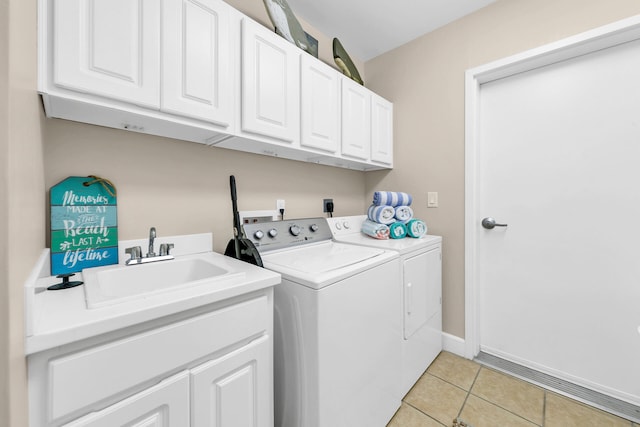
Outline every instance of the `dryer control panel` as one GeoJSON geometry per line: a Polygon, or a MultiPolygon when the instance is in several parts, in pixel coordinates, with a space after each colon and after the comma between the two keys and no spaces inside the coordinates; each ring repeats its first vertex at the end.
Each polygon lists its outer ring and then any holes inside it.
{"type": "Polygon", "coordinates": [[[243,227],[246,237],[252,241],[260,253],[261,252],[277,249],[292,247],[319,242],[332,239],[332,234],[326,219],[322,217],[316,218],[292,219],[289,220],[262,222],[250,224],[244,224],[243,227]]]}

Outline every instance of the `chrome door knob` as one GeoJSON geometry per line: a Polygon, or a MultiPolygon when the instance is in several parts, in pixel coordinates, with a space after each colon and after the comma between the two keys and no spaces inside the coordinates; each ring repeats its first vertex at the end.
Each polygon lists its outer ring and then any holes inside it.
{"type": "Polygon", "coordinates": [[[494,218],[490,217],[487,217],[482,220],[482,226],[486,229],[492,229],[495,227],[505,227],[508,225],[506,224],[498,224],[494,218]]]}

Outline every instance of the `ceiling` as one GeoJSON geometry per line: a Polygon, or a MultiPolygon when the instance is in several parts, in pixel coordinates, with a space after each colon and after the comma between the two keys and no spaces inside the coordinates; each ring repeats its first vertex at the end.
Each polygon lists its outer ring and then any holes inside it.
{"type": "Polygon", "coordinates": [[[350,55],[362,61],[366,61],[395,48],[486,6],[496,0],[287,0],[290,7],[296,16],[303,19],[330,38],[337,37],[350,55]]]}

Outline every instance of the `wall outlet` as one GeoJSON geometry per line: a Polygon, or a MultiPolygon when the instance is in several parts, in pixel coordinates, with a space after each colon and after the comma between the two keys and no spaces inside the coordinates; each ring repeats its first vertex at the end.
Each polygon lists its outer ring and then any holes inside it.
{"type": "Polygon", "coordinates": [[[285,200],[283,199],[278,199],[276,202],[277,207],[276,208],[279,212],[280,210],[281,209],[285,209],[285,200]]]}
{"type": "Polygon", "coordinates": [[[263,210],[261,211],[239,211],[239,215],[241,224],[245,224],[261,222],[272,221],[277,221],[279,212],[275,211],[267,210],[263,210]]]}
{"type": "Polygon", "coordinates": [[[332,213],[334,210],[333,199],[323,199],[323,212],[327,212],[332,213]]]}

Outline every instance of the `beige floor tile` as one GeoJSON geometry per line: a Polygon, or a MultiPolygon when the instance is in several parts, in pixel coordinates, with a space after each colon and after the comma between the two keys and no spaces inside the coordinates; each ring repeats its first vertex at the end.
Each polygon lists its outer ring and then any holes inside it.
{"type": "Polygon", "coordinates": [[[404,401],[440,422],[446,425],[450,425],[452,421],[458,414],[464,403],[467,393],[463,390],[446,382],[441,379],[427,373],[425,373],[416,383],[404,399],[404,401]]]}
{"type": "Polygon", "coordinates": [[[471,390],[471,393],[499,406],[536,424],[542,425],[544,408],[544,390],[519,379],[498,372],[484,367],[482,367],[471,390]]]}
{"type": "Polygon", "coordinates": [[[444,380],[468,391],[471,387],[480,368],[479,364],[470,360],[465,359],[448,352],[443,351],[439,355],[428,368],[427,372],[444,380]]]}
{"type": "Polygon", "coordinates": [[[460,416],[461,419],[474,427],[536,427],[537,425],[518,416],[506,410],[470,394],[460,416]]]}
{"type": "Polygon", "coordinates": [[[629,427],[631,422],[591,407],[582,404],[578,402],[553,393],[546,392],[545,427],[629,427]]]}
{"type": "Polygon", "coordinates": [[[403,403],[390,422],[386,427],[442,427],[443,425],[411,406],[403,403]]]}

